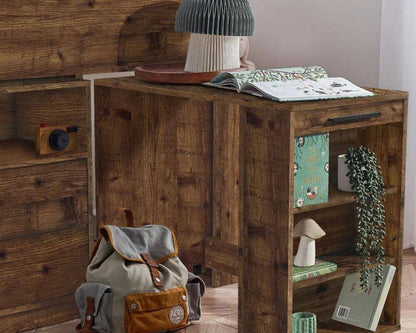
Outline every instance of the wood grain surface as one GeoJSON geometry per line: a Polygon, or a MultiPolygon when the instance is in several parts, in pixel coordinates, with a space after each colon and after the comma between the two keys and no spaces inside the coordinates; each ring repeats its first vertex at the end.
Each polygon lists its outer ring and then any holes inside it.
{"type": "Polygon", "coordinates": [[[0,274],[2,283],[0,285],[1,297],[0,310],[62,297],[74,293],[76,289],[85,279],[85,270],[88,263],[88,227],[86,226],[30,237],[0,241],[1,263],[1,270],[0,274]]]}
{"type": "Polygon", "coordinates": [[[190,72],[185,72],[185,63],[160,63],[158,64],[153,64],[137,66],[135,69],[135,77],[141,81],[158,83],[179,84],[199,84],[210,81],[216,77],[222,71],[204,72],[198,72],[194,73],[190,72]]]}
{"type": "Polygon", "coordinates": [[[175,14],[180,2],[176,0],[169,1],[149,0],[134,1],[130,0],[121,0],[116,2],[109,0],[72,0],[66,1],[44,0],[30,0],[22,2],[11,0],[5,0],[1,2],[0,21],[0,28],[2,39],[0,46],[0,80],[23,78],[48,77],[114,71],[132,68],[136,65],[152,62],[181,62],[185,59],[189,37],[187,34],[175,32],[174,27],[175,14]]]}
{"type": "MultiPolygon", "coordinates": [[[[231,245],[239,245],[239,233],[242,223],[242,209],[243,155],[243,137],[241,132],[244,119],[238,105],[227,104],[223,103],[214,103],[213,116],[213,238],[224,240],[231,245]]],[[[237,282],[236,278],[229,274],[213,271],[212,282],[214,287],[237,282]]]]}
{"type": "MultiPolygon", "coordinates": [[[[179,85],[159,84],[142,82],[133,77],[126,77],[115,79],[103,79],[95,81],[97,86],[105,86],[114,88],[155,94],[159,95],[172,96],[197,99],[207,101],[219,101],[242,106],[275,110],[300,113],[306,112],[308,114],[317,112],[323,109],[329,109],[334,112],[334,116],[338,112],[337,108],[342,108],[365,107],[372,108],[379,103],[398,101],[408,98],[408,93],[401,91],[366,88],[374,92],[376,96],[370,97],[327,100],[318,101],[294,102],[286,102],[282,103],[246,94],[239,94],[232,91],[197,85],[179,85]]],[[[332,117],[329,112],[327,117],[332,117]]]]}
{"type": "Polygon", "coordinates": [[[87,192],[87,167],[85,159],[76,161],[71,161],[63,163],[54,163],[41,166],[37,166],[25,168],[11,169],[0,171],[0,181],[1,185],[0,200],[1,207],[8,205],[27,204],[25,203],[53,200],[80,195],[85,195],[87,192]]]}
{"type": "Polygon", "coordinates": [[[34,141],[35,137],[35,128],[43,123],[49,126],[58,125],[63,125],[78,126],[77,139],[78,137],[78,151],[88,152],[89,143],[89,131],[90,125],[88,121],[90,105],[89,104],[89,95],[88,93],[89,87],[82,87],[84,88],[59,89],[48,91],[35,91],[16,94],[17,132],[18,139],[25,139],[34,141]]]}
{"type": "Polygon", "coordinates": [[[244,146],[244,183],[243,224],[240,230],[242,251],[242,257],[239,290],[239,330],[244,333],[259,332],[287,332],[291,331],[292,305],[292,257],[293,217],[290,213],[293,193],[293,172],[294,156],[292,152],[294,137],[291,127],[291,113],[281,112],[265,109],[253,109],[245,110],[246,121],[242,130],[244,146]]]}
{"type": "Polygon", "coordinates": [[[119,212],[119,207],[126,207],[133,211],[136,225],[153,224],[163,224],[173,229],[178,239],[180,255],[190,270],[204,264],[204,239],[211,231],[212,209],[211,189],[212,185],[212,107],[209,103],[172,97],[156,97],[151,94],[138,94],[134,92],[104,88],[97,88],[96,93],[97,106],[96,110],[97,164],[97,195],[98,225],[109,224],[124,225],[124,221],[119,212]]]}

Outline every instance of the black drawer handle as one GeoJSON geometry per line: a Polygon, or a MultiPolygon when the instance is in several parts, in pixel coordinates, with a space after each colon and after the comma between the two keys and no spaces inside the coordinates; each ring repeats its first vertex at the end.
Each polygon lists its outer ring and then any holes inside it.
{"type": "Polygon", "coordinates": [[[365,114],[348,116],[333,118],[328,118],[327,126],[342,124],[348,123],[361,121],[364,120],[368,120],[372,118],[381,117],[381,112],[377,112],[373,113],[365,114]]]}

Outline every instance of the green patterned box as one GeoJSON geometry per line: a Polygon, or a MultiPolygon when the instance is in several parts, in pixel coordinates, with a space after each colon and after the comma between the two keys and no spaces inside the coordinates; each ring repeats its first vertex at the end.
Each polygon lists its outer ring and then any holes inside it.
{"type": "Polygon", "coordinates": [[[329,168],[329,133],[306,136],[295,137],[295,152],[294,175],[294,207],[300,207],[314,204],[323,203],[328,201],[329,168]]]}
{"type": "Polygon", "coordinates": [[[304,280],[331,273],[337,271],[337,264],[321,260],[317,258],[315,266],[307,267],[298,267],[293,265],[293,282],[303,281],[304,280]]]}

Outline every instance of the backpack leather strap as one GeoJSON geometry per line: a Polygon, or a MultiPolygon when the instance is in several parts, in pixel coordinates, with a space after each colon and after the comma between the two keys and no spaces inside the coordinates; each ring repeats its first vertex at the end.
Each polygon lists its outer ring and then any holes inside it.
{"type": "Polygon", "coordinates": [[[163,284],[161,280],[160,274],[158,270],[158,264],[152,260],[148,254],[141,254],[141,256],[147,266],[149,267],[153,282],[155,286],[159,288],[163,287],[163,284]]]}
{"type": "Polygon", "coordinates": [[[94,319],[94,298],[90,297],[86,297],[87,302],[87,305],[85,317],[84,327],[81,327],[81,323],[78,324],[76,328],[77,333],[97,333],[97,331],[93,330],[92,327],[94,319]]]}

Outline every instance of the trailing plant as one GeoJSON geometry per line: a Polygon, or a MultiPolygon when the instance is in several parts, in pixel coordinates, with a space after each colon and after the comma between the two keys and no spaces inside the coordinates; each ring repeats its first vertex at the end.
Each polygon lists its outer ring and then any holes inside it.
{"type": "Polygon", "coordinates": [[[385,252],[383,244],[384,238],[386,234],[385,213],[384,204],[385,188],[381,170],[377,164],[377,160],[374,152],[362,146],[358,148],[349,148],[346,158],[346,163],[349,169],[348,176],[355,196],[356,208],[357,229],[358,233],[355,246],[361,257],[361,269],[360,286],[366,293],[369,287],[370,267],[372,264],[376,264],[375,273],[375,282],[377,287],[381,286],[383,279],[383,268],[385,252]]]}

